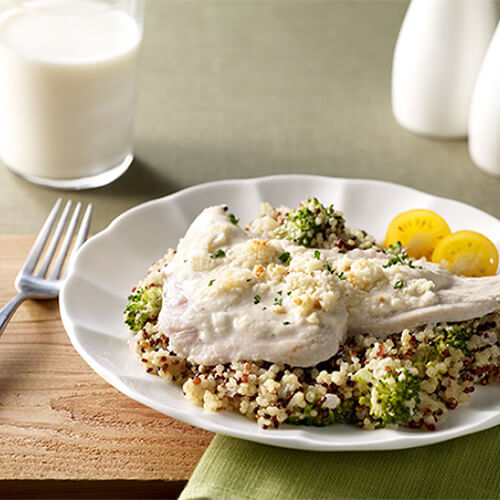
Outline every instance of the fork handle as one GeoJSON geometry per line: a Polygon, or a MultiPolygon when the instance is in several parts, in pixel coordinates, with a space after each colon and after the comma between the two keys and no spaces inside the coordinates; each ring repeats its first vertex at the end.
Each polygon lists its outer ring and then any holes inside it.
{"type": "Polygon", "coordinates": [[[11,299],[0,311],[0,337],[3,332],[7,324],[11,317],[18,307],[27,297],[25,294],[21,293],[20,294],[11,299]]]}

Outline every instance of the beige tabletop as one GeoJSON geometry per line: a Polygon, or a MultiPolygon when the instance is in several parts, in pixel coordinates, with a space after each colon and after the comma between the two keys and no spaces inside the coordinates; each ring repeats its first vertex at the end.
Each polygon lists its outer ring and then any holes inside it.
{"type": "MultiPolygon", "coordinates": [[[[196,1],[146,0],[145,32],[139,75],[139,89],[135,133],[135,162],[123,177],[108,187],[77,193],[62,192],[62,196],[91,201],[96,205],[92,232],[100,230],[122,211],[139,203],[199,183],[218,179],[251,177],[280,173],[303,173],[388,180],[466,202],[500,217],[500,178],[491,177],[474,167],[468,155],[466,142],[434,140],[414,135],[399,127],[392,115],[390,97],[392,53],[399,28],[407,5],[407,1],[347,0],[343,1],[287,0],[196,1]]],[[[61,192],[28,184],[2,167],[0,173],[0,235],[36,232],[49,208],[61,192]]]]}

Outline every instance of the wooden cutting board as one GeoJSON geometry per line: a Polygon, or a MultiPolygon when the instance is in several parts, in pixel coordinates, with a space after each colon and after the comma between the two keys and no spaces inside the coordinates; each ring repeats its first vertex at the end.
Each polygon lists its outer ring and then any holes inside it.
{"type": "MultiPolygon", "coordinates": [[[[93,372],[73,348],[62,325],[56,300],[46,301],[28,301],[21,305],[0,339],[0,497],[84,497],[131,498],[174,497],[180,492],[212,438],[212,434],[172,419],[127,398],[93,372]]],[[[0,236],[0,305],[4,304],[15,294],[14,279],[30,248],[34,236],[0,236]]]]}

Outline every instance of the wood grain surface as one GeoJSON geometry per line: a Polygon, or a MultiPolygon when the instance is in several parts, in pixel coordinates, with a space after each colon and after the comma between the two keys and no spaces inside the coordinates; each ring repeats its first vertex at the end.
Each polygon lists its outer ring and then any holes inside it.
{"type": "MultiPolygon", "coordinates": [[[[60,321],[57,300],[46,301],[28,301],[21,305],[0,340],[0,497],[16,495],[20,497],[51,495],[75,496],[88,490],[95,497],[165,497],[177,495],[214,435],[165,416],[126,397],[94,373],[73,348],[60,321]]],[[[14,279],[33,241],[34,236],[0,236],[0,304],[4,304],[15,294],[14,279]]]]}

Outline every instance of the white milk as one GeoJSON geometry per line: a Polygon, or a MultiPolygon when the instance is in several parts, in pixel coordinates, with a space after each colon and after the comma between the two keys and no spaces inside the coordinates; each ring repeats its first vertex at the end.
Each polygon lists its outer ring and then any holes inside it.
{"type": "Polygon", "coordinates": [[[10,168],[27,176],[54,179],[72,179],[95,175],[120,164],[131,154],[133,114],[134,110],[136,58],[141,37],[141,30],[137,22],[124,11],[113,8],[102,2],[87,0],[44,0],[24,3],[22,8],[11,8],[0,17],[0,159],[10,168]]]}

